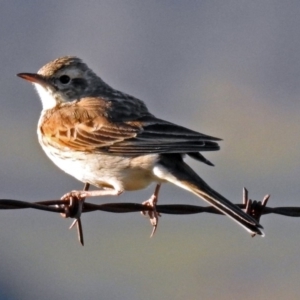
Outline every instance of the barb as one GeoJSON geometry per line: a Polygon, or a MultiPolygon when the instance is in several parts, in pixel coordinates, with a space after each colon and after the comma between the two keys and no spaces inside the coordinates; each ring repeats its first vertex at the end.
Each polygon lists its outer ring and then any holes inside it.
{"type": "MultiPolygon", "coordinates": [[[[78,216],[78,209],[83,213],[87,213],[95,211],[101,211],[115,213],[125,213],[147,211],[153,211],[153,207],[147,205],[136,203],[112,203],[96,204],[84,202],[84,199],[78,199],[74,197],[70,200],[51,200],[35,202],[31,202],[9,199],[0,199],[0,210],[15,209],[28,209],[28,208],[63,214],[64,217],[68,217],[75,218],[70,228],[76,225],[78,233],[78,238],[81,244],[84,245],[82,226],[80,214],[78,216]]],[[[293,217],[300,217],[300,207],[267,207],[266,205],[270,197],[269,195],[266,195],[262,201],[250,200],[248,197],[248,192],[244,187],[243,196],[243,204],[235,204],[242,209],[245,209],[246,212],[259,221],[262,215],[271,214],[275,214],[293,217]]],[[[191,205],[172,204],[170,205],[156,205],[156,211],[160,214],[185,215],[203,213],[209,213],[223,215],[218,210],[211,206],[205,206],[207,207],[191,205]]],[[[86,184],[85,188],[86,190],[90,187],[86,184]]]]}

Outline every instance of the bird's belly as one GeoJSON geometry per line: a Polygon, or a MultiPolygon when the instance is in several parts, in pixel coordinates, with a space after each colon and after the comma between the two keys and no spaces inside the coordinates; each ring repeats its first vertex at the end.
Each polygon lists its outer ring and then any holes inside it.
{"type": "Polygon", "coordinates": [[[152,171],[153,167],[158,159],[158,155],[154,154],[134,157],[129,157],[113,155],[101,153],[94,153],[74,152],[58,151],[54,148],[51,149],[42,147],[49,158],[62,170],[80,181],[89,183],[98,187],[102,187],[118,189],[130,191],[131,190],[137,190],[145,188],[150,184],[158,179],[156,177],[152,171]]]}

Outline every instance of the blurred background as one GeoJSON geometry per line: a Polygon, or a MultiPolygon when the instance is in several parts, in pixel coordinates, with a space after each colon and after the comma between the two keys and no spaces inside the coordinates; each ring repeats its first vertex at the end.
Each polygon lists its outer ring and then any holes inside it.
{"type": "MultiPolygon", "coordinates": [[[[36,127],[42,106],[33,87],[15,76],[18,72],[34,72],[52,59],[65,55],[78,55],[111,86],[144,100],[152,113],[162,118],[204,133],[222,138],[221,151],[205,154],[216,166],[210,167],[188,159],[189,164],[214,188],[235,203],[241,202],[243,186],[248,188],[252,199],[261,200],[265,194],[271,194],[270,206],[300,206],[299,194],[300,154],[300,58],[300,1],[240,1],[145,1],[133,0],[87,1],[1,1],[0,20],[0,90],[1,94],[0,127],[0,197],[33,201],[56,199],[68,191],[81,188],[82,184],[56,168],[43,152],[37,141],[36,127]]],[[[300,263],[299,256],[300,237],[297,233],[300,226],[300,220],[274,215],[264,216],[261,221],[266,233],[266,238],[253,238],[228,218],[212,215],[178,216],[162,215],[157,234],[150,240],[151,227],[148,220],[136,213],[118,215],[101,212],[86,214],[82,218],[86,246],[82,247],[78,243],[75,230],[68,230],[71,221],[50,213],[30,210],[17,211],[0,211],[0,299],[234,299],[298,299],[300,291],[299,278],[300,263]]],[[[164,184],[160,196],[160,203],[169,204],[174,203],[205,204],[196,197],[174,186],[164,184]]],[[[154,185],[146,190],[124,194],[117,198],[92,199],[97,203],[116,201],[143,202],[153,193],[154,185]]]]}

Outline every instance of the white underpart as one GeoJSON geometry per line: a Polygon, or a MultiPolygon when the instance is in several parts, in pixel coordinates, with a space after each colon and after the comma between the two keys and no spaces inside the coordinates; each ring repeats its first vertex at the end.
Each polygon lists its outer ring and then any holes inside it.
{"type": "Polygon", "coordinates": [[[34,83],[34,85],[40,97],[42,103],[43,109],[44,110],[51,109],[55,107],[57,103],[57,102],[51,90],[49,89],[48,88],[36,83],[34,83]]]}

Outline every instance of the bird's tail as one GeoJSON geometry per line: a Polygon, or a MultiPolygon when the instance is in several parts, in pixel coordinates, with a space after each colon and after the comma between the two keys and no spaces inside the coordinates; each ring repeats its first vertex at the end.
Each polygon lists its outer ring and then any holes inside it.
{"type": "Polygon", "coordinates": [[[207,202],[223,213],[228,216],[252,234],[256,234],[264,236],[263,227],[253,218],[240,209],[239,207],[232,203],[205,183],[189,166],[182,161],[178,162],[169,162],[164,160],[155,166],[154,171],[155,175],[162,179],[170,182],[193,193],[207,202]]]}

